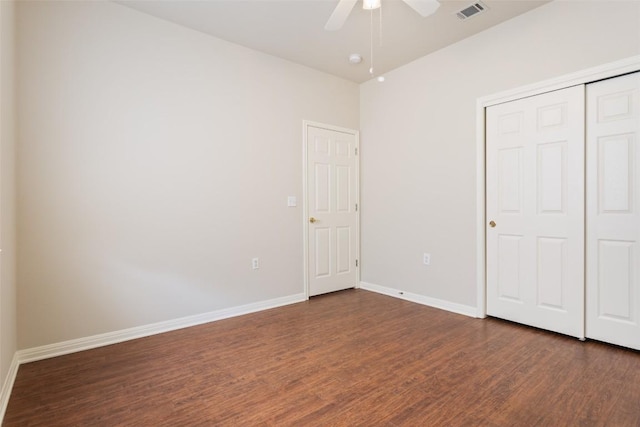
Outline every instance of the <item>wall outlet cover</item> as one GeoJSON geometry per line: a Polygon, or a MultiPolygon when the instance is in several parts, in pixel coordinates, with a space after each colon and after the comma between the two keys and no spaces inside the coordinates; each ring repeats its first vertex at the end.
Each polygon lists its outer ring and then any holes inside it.
{"type": "Polygon", "coordinates": [[[424,253],[423,256],[423,261],[424,265],[430,265],[431,259],[431,255],[428,253],[424,253]]]}

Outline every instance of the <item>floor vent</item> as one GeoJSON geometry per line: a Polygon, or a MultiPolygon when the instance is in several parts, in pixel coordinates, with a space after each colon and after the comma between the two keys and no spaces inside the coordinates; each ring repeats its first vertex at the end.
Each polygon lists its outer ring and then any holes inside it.
{"type": "Polygon", "coordinates": [[[464,20],[477,15],[484,12],[488,9],[486,5],[481,2],[476,2],[456,13],[459,19],[464,20]]]}

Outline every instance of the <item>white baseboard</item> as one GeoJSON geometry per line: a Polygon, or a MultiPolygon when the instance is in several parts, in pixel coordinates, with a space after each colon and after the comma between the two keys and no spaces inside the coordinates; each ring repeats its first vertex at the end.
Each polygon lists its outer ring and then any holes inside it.
{"type": "Polygon", "coordinates": [[[0,423],[2,423],[9,401],[12,390],[17,374],[19,366],[19,360],[16,352],[14,355],[1,390],[0,391],[0,423]]]}
{"type": "Polygon", "coordinates": [[[436,308],[471,317],[477,317],[477,309],[476,307],[460,304],[412,293],[397,289],[391,288],[360,281],[360,288],[366,290],[402,299],[436,308]]]}
{"type": "Polygon", "coordinates": [[[90,349],[153,335],[233,317],[304,301],[308,298],[303,293],[288,296],[215,311],[157,323],[71,340],[18,351],[17,356],[18,364],[26,363],[90,349]]]}

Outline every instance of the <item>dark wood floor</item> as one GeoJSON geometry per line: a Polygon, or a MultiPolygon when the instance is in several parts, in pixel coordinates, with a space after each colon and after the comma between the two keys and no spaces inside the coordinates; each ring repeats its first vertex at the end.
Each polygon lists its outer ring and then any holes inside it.
{"type": "Polygon", "coordinates": [[[494,319],[474,319],[361,290],[351,290],[310,299],[306,302],[20,366],[4,422],[4,426],[206,426],[217,425],[376,426],[640,426],[640,353],[596,342],[587,342],[494,319]]]}

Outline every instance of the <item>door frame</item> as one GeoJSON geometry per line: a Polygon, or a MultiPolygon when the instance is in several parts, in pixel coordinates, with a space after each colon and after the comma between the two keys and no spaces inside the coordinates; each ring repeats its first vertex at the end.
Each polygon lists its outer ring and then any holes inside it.
{"type": "Polygon", "coordinates": [[[305,299],[309,300],[309,263],[308,259],[309,247],[308,249],[309,241],[308,235],[309,231],[308,194],[308,152],[307,148],[308,144],[307,136],[309,127],[319,128],[353,135],[355,139],[355,146],[357,153],[355,158],[356,164],[355,180],[356,196],[355,196],[358,207],[356,213],[355,248],[358,265],[356,268],[356,279],[355,288],[360,288],[360,198],[360,163],[359,140],[359,131],[352,129],[335,126],[307,120],[303,120],[303,172],[302,176],[303,180],[303,210],[302,214],[303,234],[303,261],[304,289],[305,299]]]}
{"type": "Polygon", "coordinates": [[[509,90],[477,99],[476,106],[476,273],[476,286],[477,292],[476,317],[481,318],[486,317],[486,287],[487,283],[486,270],[486,143],[485,122],[486,108],[494,105],[544,93],[579,85],[591,83],[596,81],[634,72],[640,71],[640,55],[594,67],[540,82],[509,90]]]}

